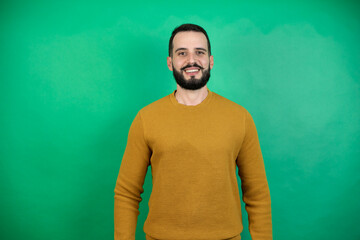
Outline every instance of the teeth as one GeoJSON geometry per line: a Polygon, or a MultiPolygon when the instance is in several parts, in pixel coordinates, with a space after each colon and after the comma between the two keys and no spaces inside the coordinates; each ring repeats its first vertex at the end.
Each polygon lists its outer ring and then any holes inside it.
{"type": "Polygon", "coordinates": [[[189,73],[193,72],[197,72],[198,70],[199,69],[194,69],[192,70],[186,70],[186,72],[191,72],[189,73]]]}

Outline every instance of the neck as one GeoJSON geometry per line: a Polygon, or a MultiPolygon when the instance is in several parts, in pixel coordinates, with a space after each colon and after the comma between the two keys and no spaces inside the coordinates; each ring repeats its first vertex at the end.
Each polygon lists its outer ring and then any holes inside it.
{"type": "Polygon", "coordinates": [[[199,104],[206,98],[208,94],[208,90],[206,85],[200,89],[196,90],[189,90],[182,88],[179,86],[177,86],[177,89],[175,93],[175,97],[177,101],[181,104],[182,104],[190,106],[194,106],[199,104]]]}

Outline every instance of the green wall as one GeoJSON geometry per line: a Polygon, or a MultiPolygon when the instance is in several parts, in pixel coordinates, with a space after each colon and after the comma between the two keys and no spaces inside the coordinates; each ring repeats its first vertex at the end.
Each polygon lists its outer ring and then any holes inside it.
{"type": "MultiPolygon", "coordinates": [[[[127,1],[89,1],[2,1],[0,5],[0,215],[0,238],[5,240],[22,239],[40,240],[113,239],[113,192],[131,121],[140,108],[172,92],[177,87],[166,65],[168,39],[174,27],[186,22],[198,23],[207,30],[211,40],[215,63],[208,86],[211,90],[244,106],[253,116],[258,128],[272,199],[274,240],[327,239],[360,239],[360,162],[360,3],[356,1],[271,1],[233,1],[220,4],[216,1],[173,2],[127,1]]],[[[142,228],[148,209],[147,203],[151,192],[151,173],[149,168],[140,210],[136,239],[144,239],[142,228]]],[[[244,239],[251,239],[246,229],[242,235],[244,239]]]]}

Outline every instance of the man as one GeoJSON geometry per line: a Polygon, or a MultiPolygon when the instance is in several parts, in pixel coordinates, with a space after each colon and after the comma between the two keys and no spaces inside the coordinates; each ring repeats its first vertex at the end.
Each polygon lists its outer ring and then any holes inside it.
{"type": "Polygon", "coordinates": [[[240,198],[236,175],[236,165],[242,184],[243,198],[249,218],[249,229],[253,240],[272,240],[272,230],[270,196],[265,170],[255,125],[249,113],[241,106],[209,90],[206,85],[210,77],[210,72],[214,63],[208,36],[204,29],[199,26],[185,23],[174,30],[170,39],[169,46],[168,68],[172,71],[178,88],[171,94],[156,101],[141,109],[133,121],[129,131],[128,140],[122,161],[115,189],[115,240],[134,240],[143,184],[148,166],[151,165],[153,188],[149,202],[149,212],[144,225],[147,240],[173,240],[177,239],[186,240],[238,240],[243,227],[242,223],[240,198]]]}

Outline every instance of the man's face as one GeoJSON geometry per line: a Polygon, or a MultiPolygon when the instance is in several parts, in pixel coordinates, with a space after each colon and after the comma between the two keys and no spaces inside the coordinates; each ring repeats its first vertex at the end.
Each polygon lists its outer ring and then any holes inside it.
{"type": "Polygon", "coordinates": [[[176,34],[173,40],[173,48],[172,57],[168,57],[167,60],[168,67],[173,73],[175,79],[177,83],[181,87],[185,89],[194,90],[199,89],[206,85],[210,77],[210,71],[213,66],[213,56],[209,56],[207,44],[207,39],[203,33],[199,32],[187,31],[189,32],[180,32],[176,34]]]}

